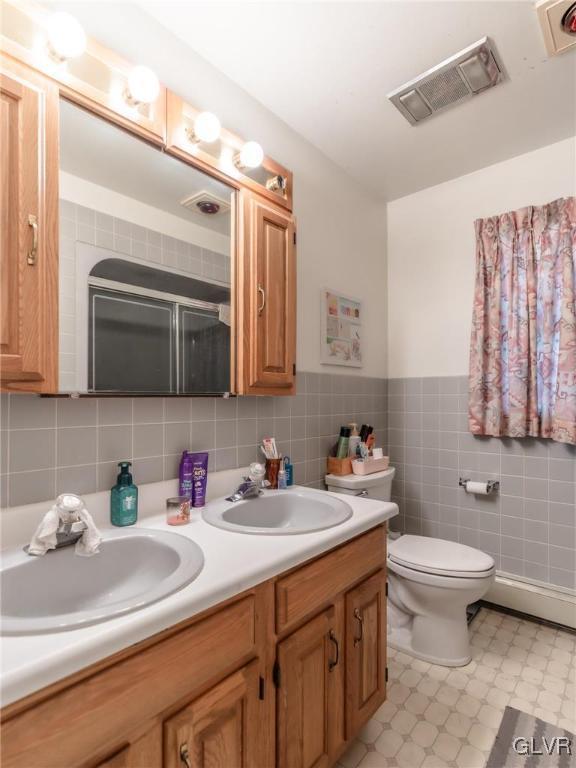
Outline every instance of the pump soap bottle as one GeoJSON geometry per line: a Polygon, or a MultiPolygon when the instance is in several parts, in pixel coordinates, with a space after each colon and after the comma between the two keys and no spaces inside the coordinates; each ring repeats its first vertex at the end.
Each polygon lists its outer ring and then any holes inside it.
{"type": "Polygon", "coordinates": [[[135,524],[137,520],[138,504],[138,487],[134,485],[132,475],[129,470],[131,466],[131,462],[121,462],[117,465],[121,468],[117,478],[117,483],[111,490],[111,523],[116,526],[126,526],[135,524]]]}

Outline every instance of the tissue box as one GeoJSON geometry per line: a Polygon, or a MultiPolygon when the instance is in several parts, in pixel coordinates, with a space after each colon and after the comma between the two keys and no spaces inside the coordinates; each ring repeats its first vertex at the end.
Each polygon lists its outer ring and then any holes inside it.
{"type": "Polygon", "coordinates": [[[389,465],[389,456],[385,456],[377,459],[372,458],[368,458],[362,461],[358,460],[352,461],[352,470],[354,474],[361,475],[367,475],[388,469],[389,465]]]}

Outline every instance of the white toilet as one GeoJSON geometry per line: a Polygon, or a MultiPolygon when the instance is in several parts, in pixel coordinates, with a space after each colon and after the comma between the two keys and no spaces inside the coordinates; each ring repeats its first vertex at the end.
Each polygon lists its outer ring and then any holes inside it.
{"type": "MultiPolygon", "coordinates": [[[[495,564],[491,557],[479,550],[451,541],[412,535],[403,535],[396,539],[388,538],[388,645],[423,660],[445,666],[464,666],[471,660],[466,612],[466,607],[484,596],[495,579],[495,564]]],[[[325,479],[329,491],[364,496],[389,501],[394,468],[367,476],[345,476],[327,475],[325,479]]]]}
{"type": "Polygon", "coordinates": [[[466,607],[484,596],[495,579],[495,566],[492,557],[478,550],[455,542],[421,536],[405,535],[388,544],[388,645],[429,662],[446,666],[464,666],[471,660],[466,612],[466,607]]]}

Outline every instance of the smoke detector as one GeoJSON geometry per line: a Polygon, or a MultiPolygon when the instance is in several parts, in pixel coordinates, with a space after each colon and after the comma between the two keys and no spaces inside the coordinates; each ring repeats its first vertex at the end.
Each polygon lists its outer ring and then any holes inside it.
{"type": "Polygon", "coordinates": [[[215,215],[229,212],[231,208],[230,202],[211,193],[206,191],[202,191],[185,198],[180,201],[181,205],[194,213],[201,213],[207,215],[215,215]]]}
{"type": "Polygon", "coordinates": [[[502,70],[497,61],[494,47],[487,36],[478,41],[407,83],[388,94],[388,98],[412,125],[416,125],[436,113],[448,107],[461,102],[498,84],[503,78],[502,70]]]}
{"type": "Polygon", "coordinates": [[[576,46],[576,2],[572,0],[541,0],[535,4],[537,13],[542,30],[547,51],[549,55],[556,55],[562,53],[576,46]]]}

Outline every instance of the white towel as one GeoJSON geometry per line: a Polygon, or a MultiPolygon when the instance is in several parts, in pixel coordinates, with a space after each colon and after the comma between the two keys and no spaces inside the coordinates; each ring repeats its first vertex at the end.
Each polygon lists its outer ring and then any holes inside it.
{"type": "Polygon", "coordinates": [[[90,513],[85,508],[79,512],[79,517],[87,526],[82,535],[75,546],[75,554],[82,556],[91,556],[98,553],[102,538],[99,531],[96,526],[90,513]]]}
{"type": "Polygon", "coordinates": [[[54,505],[44,517],[38,527],[30,543],[28,551],[29,555],[35,555],[39,556],[43,555],[49,550],[55,548],[57,543],[56,532],[60,523],[60,515],[57,507],[54,505]]]}
{"type": "Polygon", "coordinates": [[[64,510],[55,504],[44,517],[37,529],[30,543],[28,550],[29,555],[41,556],[50,550],[56,548],[57,540],[56,533],[61,523],[66,524],[71,523],[71,532],[74,532],[75,522],[81,521],[86,526],[80,538],[75,545],[75,554],[82,556],[91,556],[98,553],[102,538],[91,516],[82,503],[75,511],[64,510]]]}

